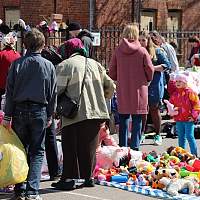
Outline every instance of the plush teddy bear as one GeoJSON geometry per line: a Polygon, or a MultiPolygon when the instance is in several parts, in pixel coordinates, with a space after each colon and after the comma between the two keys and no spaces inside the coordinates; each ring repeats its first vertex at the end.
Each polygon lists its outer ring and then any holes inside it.
{"type": "Polygon", "coordinates": [[[164,177],[160,179],[160,183],[164,185],[165,185],[167,193],[168,193],[173,196],[177,196],[179,193],[179,191],[184,190],[182,189],[188,188],[189,192],[187,193],[192,194],[194,191],[194,187],[193,183],[189,180],[183,179],[175,179],[171,180],[170,178],[164,177]]]}
{"type": "Polygon", "coordinates": [[[191,160],[195,159],[195,156],[190,153],[184,149],[180,147],[176,147],[172,146],[167,149],[167,153],[172,156],[175,156],[179,158],[181,162],[185,162],[187,163],[191,160]]]}
{"type": "MultiPolygon", "coordinates": [[[[143,174],[150,174],[154,169],[153,165],[149,162],[142,160],[138,161],[137,161],[135,165],[137,169],[137,172],[143,174]]],[[[132,159],[131,161],[130,159],[129,166],[130,168],[132,164],[132,161],[131,163],[132,159]]]]}
{"type": "Polygon", "coordinates": [[[154,180],[159,180],[164,177],[169,177],[167,178],[174,179],[179,178],[179,174],[176,169],[172,168],[155,168],[157,169],[152,172],[152,176],[154,180]]]}
{"type": "Polygon", "coordinates": [[[174,109],[174,105],[169,102],[168,100],[164,100],[164,103],[166,103],[168,112],[169,115],[172,116],[178,115],[178,111],[175,107],[174,109]]]}

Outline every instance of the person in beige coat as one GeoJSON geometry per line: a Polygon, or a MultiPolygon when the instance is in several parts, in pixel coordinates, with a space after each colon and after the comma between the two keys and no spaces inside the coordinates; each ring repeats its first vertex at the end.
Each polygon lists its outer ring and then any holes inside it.
{"type": "Polygon", "coordinates": [[[88,187],[94,186],[94,181],[92,177],[93,172],[96,162],[96,150],[98,142],[98,132],[100,128],[100,124],[109,118],[109,115],[106,104],[106,98],[111,98],[114,90],[114,83],[106,73],[106,70],[95,60],[85,57],[85,52],[81,39],[75,38],[69,40],[66,42],[68,58],[58,65],[56,70],[58,90],[58,95],[64,91],[74,100],[77,100],[81,92],[82,83],[85,73],[85,81],[80,100],[80,108],[78,114],[72,119],[62,117],[62,138],[63,160],[63,170],[61,178],[57,183],[53,183],[52,186],[60,190],[70,190],[75,189],[75,179],[85,179],[83,186],[88,187]],[[106,88],[106,93],[104,92],[106,88]]]}

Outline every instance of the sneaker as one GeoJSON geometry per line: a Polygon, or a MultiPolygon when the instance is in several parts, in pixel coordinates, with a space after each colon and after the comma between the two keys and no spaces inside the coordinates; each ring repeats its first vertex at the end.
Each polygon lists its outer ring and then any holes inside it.
{"type": "Polygon", "coordinates": [[[157,145],[162,145],[162,137],[159,135],[155,135],[154,140],[154,144],[157,145]]]}
{"type": "Polygon", "coordinates": [[[11,200],[25,200],[25,197],[22,195],[14,195],[14,196],[9,199],[11,200]]]}
{"type": "Polygon", "coordinates": [[[90,178],[92,179],[85,179],[84,186],[85,187],[95,187],[95,184],[94,179],[90,178]]]}
{"type": "Polygon", "coordinates": [[[66,191],[71,190],[77,189],[76,188],[75,181],[73,180],[67,181],[61,180],[55,183],[53,183],[50,185],[56,189],[61,190],[68,190],[66,191]]]}
{"type": "Polygon", "coordinates": [[[145,142],[145,134],[143,134],[141,135],[140,144],[141,144],[145,142]]]}
{"type": "Polygon", "coordinates": [[[29,195],[25,197],[25,200],[42,200],[42,197],[39,195],[29,195]]]}

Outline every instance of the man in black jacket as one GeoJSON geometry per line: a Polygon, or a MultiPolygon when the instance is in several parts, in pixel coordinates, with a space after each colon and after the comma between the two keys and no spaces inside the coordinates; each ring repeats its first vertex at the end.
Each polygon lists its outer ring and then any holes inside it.
{"type": "MultiPolygon", "coordinates": [[[[76,37],[80,39],[82,42],[87,52],[87,57],[92,57],[92,53],[93,41],[94,37],[92,36],[91,32],[90,32],[86,29],[82,29],[80,24],[76,22],[70,22],[67,29],[69,32],[70,37],[69,39],[76,37]]],[[[66,58],[64,54],[65,50],[65,44],[62,44],[59,49],[59,53],[60,53],[63,59],[67,59],[66,58]]]]}

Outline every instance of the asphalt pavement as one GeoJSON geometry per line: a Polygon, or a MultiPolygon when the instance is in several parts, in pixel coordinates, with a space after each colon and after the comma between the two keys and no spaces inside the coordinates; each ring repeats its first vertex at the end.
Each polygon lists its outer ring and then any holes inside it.
{"type": "MultiPolygon", "coordinates": [[[[51,186],[52,182],[48,181],[44,181],[46,182],[41,182],[41,188],[40,192],[43,199],[44,200],[76,200],[124,200],[122,199],[131,200],[135,199],[140,200],[144,200],[156,199],[151,197],[142,195],[132,192],[125,191],[123,190],[110,187],[96,185],[94,188],[86,188],[78,189],[71,191],[62,191],[54,190],[51,186]]],[[[154,150],[159,153],[166,151],[166,149],[170,146],[176,146],[177,144],[177,138],[174,139],[170,138],[165,138],[165,134],[163,134],[163,143],[161,146],[157,146],[153,145],[153,140],[151,139],[146,139],[144,144],[140,147],[143,152],[149,152],[153,150],[154,150]]],[[[12,194],[6,195],[1,195],[0,193],[0,199],[6,200],[10,198],[12,194]]],[[[199,150],[200,152],[200,140],[198,139],[197,141],[199,150]]],[[[117,139],[117,134],[113,136],[117,139]]],[[[186,148],[189,150],[189,147],[186,148]]]]}

